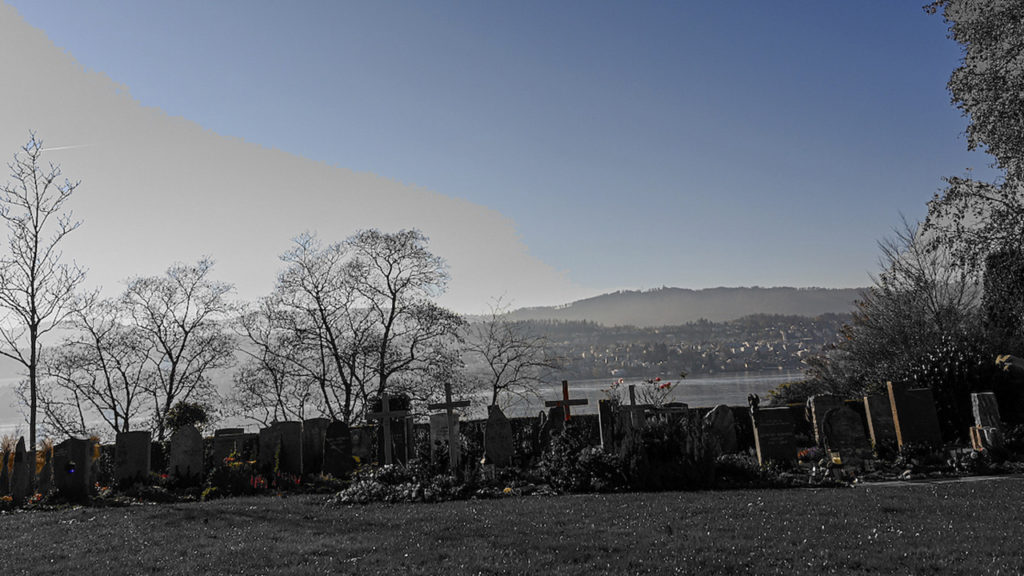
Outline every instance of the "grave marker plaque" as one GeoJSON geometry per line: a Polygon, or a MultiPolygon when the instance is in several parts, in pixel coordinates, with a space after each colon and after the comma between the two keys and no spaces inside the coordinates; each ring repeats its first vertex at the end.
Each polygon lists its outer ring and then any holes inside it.
{"type": "Polygon", "coordinates": [[[751,413],[756,449],[759,463],[763,466],[770,461],[787,461],[794,460],[796,456],[796,448],[794,434],[794,423],[789,408],[785,407],[757,409],[751,413]]]}
{"type": "Polygon", "coordinates": [[[181,481],[192,482],[202,479],[203,471],[203,438],[196,426],[186,425],[175,431],[170,440],[170,453],[168,469],[169,475],[181,481]]]}
{"type": "Polygon", "coordinates": [[[149,431],[118,432],[115,442],[115,481],[120,485],[125,485],[140,481],[148,481],[151,459],[151,435],[149,431]]]}
{"type": "Polygon", "coordinates": [[[328,426],[325,432],[323,464],[323,472],[337,478],[345,478],[355,469],[355,463],[353,456],[353,444],[351,431],[343,421],[333,421],[328,426]]]}
{"type": "Polygon", "coordinates": [[[897,441],[899,448],[908,443],[937,446],[942,445],[942,436],[933,397],[930,388],[911,389],[907,384],[887,382],[887,384],[897,441]]]}

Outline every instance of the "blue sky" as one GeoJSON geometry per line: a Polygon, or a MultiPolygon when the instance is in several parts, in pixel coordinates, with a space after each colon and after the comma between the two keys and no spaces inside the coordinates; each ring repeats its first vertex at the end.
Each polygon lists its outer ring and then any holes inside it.
{"type": "Polygon", "coordinates": [[[626,288],[774,285],[849,287],[866,285],[877,266],[876,242],[898,224],[901,213],[918,220],[945,175],[961,175],[968,167],[987,175],[988,156],[966,152],[963,117],[950,104],[945,84],[960,55],[939,17],[926,14],[916,2],[296,2],[92,2],[7,0],[23,17],[86,68],[109,76],[141,104],[195,122],[206,130],[331,165],[374,174],[488,207],[510,219],[529,252],[590,293],[626,288]]]}

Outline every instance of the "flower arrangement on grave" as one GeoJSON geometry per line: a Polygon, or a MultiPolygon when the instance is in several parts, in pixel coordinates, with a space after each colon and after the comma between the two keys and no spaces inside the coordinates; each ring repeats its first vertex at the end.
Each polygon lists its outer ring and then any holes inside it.
{"type": "Polygon", "coordinates": [[[797,457],[800,462],[811,463],[815,463],[821,460],[825,453],[817,446],[812,447],[806,448],[798,452],[797,457]]]}
{"type": "MultiPolygon", "coordinates": [[[[641,380],[640,384],[633,386],[637,403],[657,407],[663,406],[677,385],[670,381],[663,380],[660,376],[641,380]]],[[[619,405],[623,404],[623,391],[627,386],[625,378],[619,378],[603,391],[606,398],[619,405]]],[[[680,375],[680,379],[685,378],[687,374],[684,370],[680,375]]]]}

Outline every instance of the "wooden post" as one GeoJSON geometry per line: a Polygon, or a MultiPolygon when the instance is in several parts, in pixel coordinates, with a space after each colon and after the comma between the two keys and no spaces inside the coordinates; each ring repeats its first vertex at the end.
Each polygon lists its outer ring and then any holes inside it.
{"type": "Polygon", "coordinates": [[[564,419],[567,423],[570,419],[570,406],[577,405],[586,405],[590,402],[586,399],[576,399],[570,400],[568,389],[568,381],[564,380],[562,382],[562,400],[546,401],[545,404],[546,407],[562,406],[565,414],[564,419]]]}

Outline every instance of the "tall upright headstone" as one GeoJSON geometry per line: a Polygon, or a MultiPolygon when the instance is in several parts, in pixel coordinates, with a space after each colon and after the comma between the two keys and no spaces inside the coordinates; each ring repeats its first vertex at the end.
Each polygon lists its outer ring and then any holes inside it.
{"type": "Polygon", "coordinates": [[[325,431],[323,466],[323,472],[337,478],[346,478],[355,468],[355,462],[353,458],[353,444],[352,435],[348,425],[341,421],[332,421],[325,431]]]}
{"type": "Polygon", "coordinates": [[[845,460],[852,457],[863,458],[870,456],[870,443],[860,415],[852,409],[846,406],[829,410],[824,416],[822,426],[823,441],[826,449],[832,452],[839,452],[845,460]]]}
{"type": "Polygon", "coordinates": [[[449,470],[454,473],[458,469],[461,453],[461,438],[459,433],[458,416],[454,409],[471,406],[471,402],[467,400],[455,401],[452,397],[451,383],[447,380],[444,385],[445,391],[445,402],[429,404],[427,409],[434,410],[445,410],[443,423],[431,416],[431,449],[433,450],[437,442],[442,440],[447,443],[449,456],[449,470]]]}
{"type": "Polygon", "coordinates": [[[410,426],[406,425],[409,411],[397,409],[391,404],[393,399],[397,405],[398,398],[392,399],[389,394],[383,393],[380,400],[380,409],[369,414],[369,418],[381,421],[381,431],[380,442],[383,454],[383,461],[385,465],[390,465],[396,462],[403,464],[407,461],[411,439],[407,433],[410,426]]]}
{"type": "Polygon", "coordinates": [[[933,397],[930,389],[926,388],[912,389],[908,384],[887,382],[887,384],[897,438],[898,445],[901,447],[907,443],[937,446],[942,444],[941,430],[933,397]]]}
{"type": "Polygon", "coordinates": [[[786,407],[778,408],[760,408],[752,411],[751,415],[756,448],[759,464],[763,466],[770,461],[790,461],[796,458],[796,448],[794,432],[794,424],[790,409],[786,407]]]}
{"type": "Polygon", "coordinates": [[[868,425],[868,429],[871,440],[876,450],[896,449],[897,441],[890,399],[886,396],[874,395],[863,398],[868,425]]]}
{"type": "Polygon", "coordinates": [[[216,430],[214,434],[212,453],[212,464],[214,467],[222,465],[225,459],[229,457],[232,453],[241,455],[243,451],[243,443],[245,432],[243,428],[228,428],[216,430]]]}
{"type": "Polygon", "coordinates": [[[37,452],[37,458],[41,460],[40,470],[37,478],[38,486],[38,492],[45,495],[49,493],[53,485],[53,447],[51,443],[46,443],[43,449],[37,452]]]}
{"type": "Polygon", "coordinates": [[[736,453],[738,446],[735,419],[731,408],[723,403],[715,407],[705,415],[704,420],[705,424],[711,435],[717,439],[722,453],[736,453]]]}
{"type": "Polygon", "coordinates": [[[31,489],[31,476],[35,471],[35,465],[34,458],[30,461],[28,452],[26,451],[24,437],[20,437],[14,453],[14,464],[11,478],[11,494],[13,502],[17,505],[23,503],[28,496],[31,489]]]}
{"type": "Polygon", "coordinates": [[[200,480],[203,474],[204,449],[202,435],[195,426],[187,425],[177,429],[171,437],[170,444],[170,454],[168,470],[170,476],[182,482],[192,482],[200,480]]]}
{"type": "Polygon", "coordinates": [[[324,451],[326,432],[332,420],[325,418],[314,418],[303,421],[302,426],[302,462],[304,474],[314,474],[322,472],[324,461],[324,451]]]}
{"type": "Polygon", "coordinates": [[[151,458],[151,433],[147,431],[118,432],[115,442],[115,479],[118,484],[122,485],[140,481],[146,481],[149,477],[151,458]]]}
{"type": "Polygon", "coordinates": [[[302,423],[297,421],[274,422],[267,428],[261,429],[259,435],[259,467],[264,470],[296,475],[302,475],[302,423]]]}
{"type": "Polygon", "coordinates": [[[13,450],[6,450],[0,453],[0,496],[8,495],[10,491],[10,468],[14,455],[13,450]]]}
{"type": "Polygon", "coordinates": [[[809,421],[811,422],[815,437],[814,438],[817,445],[824,447],[823,429],[824,417],[826,413],[830,410],[842,407],[843,403],[842,399],[838,396],[829,394],[817,394],[808,399],[808,403],[810,410],[810,416],[809,421]]]}
{"type": "Polygon", "coordinates": [[[54,447],[54,484],[59,494],[68,500],[75,501],[82,501],[88,497],[91,486],[91,476],[93,449],[93,442],[89,439],[70,438],[54,447]]]}
{"type": "Polygon", "coordinates": [[[614,414],[614,404],[612,400],[604,399],[598,400],[599,416],[599,425],[601,436],[601,446],[606,451],[611,451],[615,450],[617,444],[616,437],[616,420],[614,414]]]}
{"type": "Polygon", "coordinates": [[[997,400],[995,394],[991,392],[971,393],[972,405],[972,410],[976,427],[988,427],[1001,428],[1001,419],[997,400]]]}
{"type": "Polygon", "coordinates": [[[487,461],[497,467],[507,467],[511,465],[513,454],[513,437],[511,424],[500,408],[491,404],[488,408],[488,418],[485,430],[485,453],[487,461]]]}

